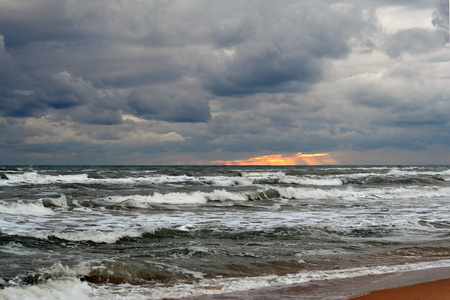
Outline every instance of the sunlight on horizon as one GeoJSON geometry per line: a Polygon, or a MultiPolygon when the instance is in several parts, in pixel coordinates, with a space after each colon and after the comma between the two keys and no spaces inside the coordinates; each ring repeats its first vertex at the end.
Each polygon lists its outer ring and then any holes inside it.
{"type": "Polygon", "coordinates": [[[338,161],[331,157],[330,153],[317,153],[303,154],[302,152],[298,152],[295,156],[284,156],[281,154],[268,155],[249,158],[248,159],[238,160],[223,161],[219,160],[210,162],[214,164],[237,165],[261,165],[259,166],[268,165],[278,166],[299,165],[331,165],[338,164],[338,161]]]}

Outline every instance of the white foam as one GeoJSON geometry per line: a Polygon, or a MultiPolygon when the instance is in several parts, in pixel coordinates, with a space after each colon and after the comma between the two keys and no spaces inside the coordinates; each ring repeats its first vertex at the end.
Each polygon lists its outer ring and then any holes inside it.
{"type": "Polygon", "coordinates": [[[23,246],[22,244],[14,242],[11,242],[1,247],[0,248],[0,252],[1,252],[13,255],[26,256],[38,254],[40,252],[34,251],[32,251],[23,246]]]}
{"type": "Polygon", "coordinates": [[[402,168],[403,169],[395,168],[391,168],[393,169],[389,170],[388,175],[391,175],[396,177],[409,176],[427,175],[432,176],[450,176],[450,170],[440,171],[425,171],[420,169],[410,168],[412,169],[402,168]]]}
{"type": "Polygon", "coordinates": [[[148,195],[113,196],[102,199],[106,202],[111,202],[119,206],[126,208],[147,208],[153,204],[190,205],[200,204],[205,204],[209,201],[245,201],[249,199],[259,199],[259,195],[264,194],[271,190],[277,191],[280,195],[281,200],[285,199],[306,200],[312,199],[319,200],[337,199],[348,200],[355,200],[406,199],[420,199],[432,197],[437,198],[448,197],[450,191],[450,187],[419,187],[415,186],[407,187],[395,187],[358,189],[348,185],[344,188],[329,188],[329,189],[310,187],[292,187],[294,186],[282,187],[278,186],[276,187],[260,189],[255,191],[245,191],[233,192],[222,189],[217,189],[211,192],[202,192],[198,191],[186,193],[182,192],[167,193],[167,194],[156,193],[148,195]]]}
{"type": "Polygon", "coordinates": [[[89,180],[87,174],[63,175],[57,175],[57,176],[42,174],[35,171],[30,172],[26,172],[21,174],[14,174],[8,173],[4,175],[9,179],[4,183],[11,184],[19,184],[17,183],[26,184],[47,184],[57,182],[71,183],[78,182],[85,182],[89,180]]]}
{"type": "Polygon", "coordinates": [[[303,176],[287,175],[283,172],[241,172],[241,176],[243,176],[247,181],[252,182],[266,180],[276,180],[282,183],[304,185],[329,186],[338,185],[343,185],[343,180],[335,176],[328,176],[324,177],[314,176],[303,176]]]}
{"type": "Polygon", "coordinates": [[[357,200],[358,199],[402,199],[407,198],[412,199],[432,197],[448,197],[450,194],[450,187],[408,187],[376,188],[357,190],[350,186],[345,189],[327,189],[298,187],[276,187],[275,189],[279,192],[282,197],[292,199],[335,199],[337,198],[350,200],[351,199],[357,200]]]}
{"type": "Polygon", "coordinates": [[[251,185],[255,182],[254,181],[250,179],[239,177],[208,177],[203,179],[204,183],[210,184],[214,186],[244,186],[251,185]]]}
{"type": "Polygon", "coordinates": [[[40,202],[33,203],[29,202],[17,202],[19,203],[14,203],[0,204],[0,213],[6,214],[17,215],[30,215],[39,216],[52,215],[56,213],[51,209],[46,207],[40,202]]]}
{"type": "Polygon", "coordinates": [[[255,171],[248,172],[246,171],[241,171],[240,174],[244,177],[257,179],[262,178],[278,178],[286,176],[287,175],[283,172],[279,171],[259,171],[261,172],[255,171]]]}
{"type": "Polygon", "coordinates": [[[143,183],[158,184],[184,182],[199,182],[201,179],[197,177],[185,175],[174,176],[164,175],[158,175],[150,174],[145,176],[137,177],[111,178],[89,178],[87,174],[84,173],[80,174],[58,175],[51,175],[39,173],[35,170],[30,172],[20,173],[13,173],[9,172],[4,175],[9,179],[7,180],[0,180],[0,185],[7,186],[25,184],[41,184],[64,183],[102,184],[130,184],[143,183]]]}
{"type": "Polygon", "coordinates": [[[0,300],[30,300],[43,299],[66,300],[70,300],[75,299],[79,300],[100,299],[95,296],[95,290],[85,282],[81,282],[78,278],[62,278],[64,279],[49,280],[42,284],[28,286],[10,287],[0,290],[0,300]]]}
{"type": "MultiPolygon", "coordinates": [[[[318,175],[302,176],[288,175],[284,172],[278,171],[240,171],[240,177],[228,176],[211,176],[201,177],[185,175],[162,175],[154,174],[155,171],[147,171],[131,172],[134,174],[145,174],[145,176],[128,177],[120,178],[89,178],[86,173],[78,174],[54,175],[45,174],[35,171],[8,171],[5,175],[9,180],[0,180],[0,185],[35,184],[49,184],[57,182],[68,183],[75,183],[94,184],[98,183],[109,184],[132,184],[139,183],[166,184],[182,182],[201,182],[212,185],[221,186],[252,185],[255,181],[266,180],[278,180],[284,183],[293,183],[303,185],[313,185],[322,186],[341,185],[348,178],[358,179],[371,176],[382,177],[419,176],[421,175],[440,176],[446,181],[450,181],[450,170],[438,171],[428,171],[424,169],[414,167],[401,169],[397,168],[386,167],[372,168],[357,168],[352,170],[361,170],[361,173],[351,173],[331,175],[323,177],[318,175]],[[372,172],[363,172],[369,170],[372,172]]],[[[333,168],[333,170],[347,170],[347,168],[333,168]]]]}
{"type": "Polygon", "coordinates": [[[288,176],[290,177],[280,178],[280,182],[285,183],[291,183],[302,185],[307,185],[326,186],[335,186],[342,185],[343,183],[342,179],[336,178],[320,178],[300,177],[288,176]]]}
{"type": "Polygon", "coordinates": [[[48,239],[52,237],[55,237],[62,240],[78,242],[83,241],[89,241],[97,243],[114,243],[125,237],[141,237],[145,233],[151,233],[156,231],[160,227],[149,228],[137,229],[108,231],[94,230],[65,231],[61,232],[42,231],[26,232],[18,232],[17,235],[32,237],[42,239],[48,239]]]}
{"type": "Polygon", "coordinates": [[[171,204],[175,205],[198,204],[204,204],[211,200],[224,201],[228,200],[239,201],[244,201],[249,198],[243,193],[231,192],[222,189],[220,190],[215,190],[211,192],[203,192],[197,191],[188,193],[180,192],[166,193],[168,194],[155,193],[151,195],[116,196],[106,198],[103,200],[120,204],[118,206],[128,207],[145,208],[152,204],[171,204]]]}

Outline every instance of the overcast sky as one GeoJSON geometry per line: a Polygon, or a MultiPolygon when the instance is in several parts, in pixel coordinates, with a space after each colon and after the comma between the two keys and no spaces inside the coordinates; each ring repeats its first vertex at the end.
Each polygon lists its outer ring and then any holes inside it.
{"type": "Polygon", "coordinates": [[[225,0],[221,1],[193,0],[178,1],[164,0],[147,1],[141,0],[0,0],[0,164],[204,164],[251,160],[258,156],[297,158],[296,163],[311,163],[309,154],[316,154],[313,164],[450,164],[450,85],[449,0],[360,0],[346,1],[316,0],[225,0]]]}

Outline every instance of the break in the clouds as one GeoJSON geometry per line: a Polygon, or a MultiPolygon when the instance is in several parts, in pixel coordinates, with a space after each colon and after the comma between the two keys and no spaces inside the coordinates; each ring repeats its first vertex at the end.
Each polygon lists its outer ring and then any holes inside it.
{"type": "Polygon", "coordinates": [[[295,153],[328,153],[326,163],[450,163],[450,114],[449,4],[446,0],[426,1],[314,1],[310,0],[292,1],[140,1],[2,0],[0,8],[0,163],[16,164],[63,163],[142,164],[182,164],[227,161],[250,161],[255,157],[295,157],[295,153]]]}

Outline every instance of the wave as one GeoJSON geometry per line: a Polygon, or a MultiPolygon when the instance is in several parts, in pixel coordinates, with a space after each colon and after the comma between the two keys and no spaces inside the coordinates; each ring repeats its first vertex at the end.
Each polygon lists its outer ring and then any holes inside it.
{"type": "Polygon", "coordinates": [[[186,193],[184,192],[176,192],[164,194],[159,193],[155,193],[151,195],[114,196],[103,199],[106,201],[116,203],[116,206],[124,208],[129,208],[133,207],[138,208],[148,208],[152,204],[171,204],[175,205],[198,204],[205,204],[209,201],[224,201],[228,200],[237,201],[243,201],[248,200],[248,196],[244,193],[234,192],[229,192],[223,189],[219,190],[215,190],[211,192],[202,192],[198,191],[186,193]]]}
{"type": "MultiPolygon", "coordinates": [[[[414,199],[435,198],[449,197],[450,193],[450,187],[421,187],[417,186],[407,187],[397,187],[375,188],[358,189],[352,186],[325,189],[313,187],[283,186],[274,186],[254,190],[228,191],[224,189],[217,189],[210,192],[195,191],[189,192],[156,193],[149,195],[110,196],[102,199],[101,202],[108,203],[119,209],[141,208],[144,209],[152,208],[152,205],[204,205],[215,202],[240,202],[266,200],[270,200],[277,201],[282,199],[299,200],[326,200],[330,199],[351,201],[364,200],[414,199]]],[[[23,215],[46,216],[55,214],[54,208],[64,208],[69,207],[64,193],[58,198],[42,198],[34,202],[0,203],[0,213],[11,215],[23,215]]],[[[75,199],[72,203],[76,203],[75,199]]]]}
{"type": "Polygon", "coordinates": [[[63,193],[59,198],[42,198],[37,201],[33,202],[24,202],[4,203],[0,203],[0,213],[11,215],[30,215],[37,216],[54,215],[55,213],[51,208],[59,207],[60,208],[68,206],[66,198],[63,193]]]}
{"type": "Polygon", "coordinates": [[[439,198],[442,197],[448,197],[450,194],[450,187],[406,187],[378,188],[360,189],[362,190],[354,189],[351,185],[344,189],[331,189],[288,187],[275,187],[276,190],[282,198],[303,200],[312,199],[340,199],[347,200],[370,199],[402,199],[407,198],[411,199],[435,197],[439,198]]]}
{"type": "Polygon", "coordinates": [[[9,243],[5,245],[0,248],[0,252],[6,253],[10,255],[29,256],[38,254],[39,252],[31,250],[20,243],[14,242],[9,242],[9,243]]]}
{"type": "Polygon", "coordinates": [[[102,201],[108,202],[119,208],[151,208],[152,204],[183,205],[203,205],[212,202],[239,201],[278,200],[282,199],[303,200],[315,199],[315,200],[338,199],[346,200],[389,199],[419,199],[431,197],[438,198],[450,196],[450,187],[402,187],[380,188],[358,189],[351,186],[344,188],[336,188],[326,189],[311,187],[275,186],[256,190],[228,191],[223,189],[206,192],[197,191],[193,192],[176,192],[163,194],[158,192],[150,195],[113,196],[105,198],[102,201]]]}
{"type": "Polygon", "coordinates": [[[322,178],[315,176],[314,177],[308,176],[288,175],[284,172],[279,171],[277,172],[245,172],[240,172],[240,176],[244,178],[253,183],[270,183],[270,182],[291,184],[306,185],[316,185],[321,186],[338,185],[342,185],[343,181],[338,178],[334,178],[326,176],[322,178]]]}
{"type": "Polygon", "coordinates": [[[336,186],[343,185],[344,183],[343,179],[337,178],[317,178],[303,177],[297,178],[289,177],[285,177],[278,180],[282,183],[293,184],[301,185],[322,186],[336,186]]]}
{"type": "MultiPolygon", "coordinates": [[[[19,174],[15,173],[8,173],[4,174],[5,178],[0,181],[0,186],[9,186],[31,184],[36,184],[41,185],[59,183],[67,184],[71,183],[88,184],[112,184],[116,185],[131,184],[169,184],[187,182],[202,183],[208,185],[228,186],[239,185],[245,185],[252,184],[252,181],[237,177],[211,176],[203,177],[199,177],[187,175],[159,175],[152,172],[142,172],[150,174],[142,176],[115,177],[118,175],[113,173],[114,177],[103,177],[96,174],[89,175],[85,173],[80,174],[60,175],[51,175],[39,173],[36,171],[32,171],[19,174]]],[[[138,175],[136,172],[132,175],[138,175]]]]}
{"type": "MultiPolygon", "coordinates": [[[[270,275],[247,277],[234,277],[204,278],[199,274],[185,278],[180,278],[176,281],[172,280],[169,286],[138,284],[152,279],[151,270],[148,277],[141,273],[144,267],[138,267],[138,271],[133,271],[133,266],[124,267],[122,263],[112,262],[100,262],[92,261],[70,267],[57,263],[52,266],[18,278],[19,284],[27,281],[35,285],[9,286],[0,291],[0,299],[94,299],[158,299],[192,297],[208,295],[213,295],[258,289],[341,279],[348,279],[366,276],[431,269],[450,266],[450,260],[438,260],[440,261],[403,264],[399,265],[347,268],[349,269],[301,271],[293,274],[279,275],[270,275]],[[105,285],[100,283],[115,283],[105,285]]],[[[145,267],[150,267],[149,263],[145,267]]]]}
{"type": "Polygon", "coordinates": [[[286,176],[286,174],[285,172],[277,171],[242,171],[238,174],[243,177],[254,178],[277,178],[286,176]]]}
{"type": "Polygon", "coordinates": [[[210,295],[228,293],[256,289],[305,283],[351,278],[374,275],[421,270],[442,267],[450,267],[450,260],[441,260],[441,261],[388,266],[363,267],[346,269],[332,270],[305,271],[293,274],[281,275],[283,276],[272,275],[253,277],[236,278],[204,279],[192,285],[180,284],[169,287],[159,287],[152,289],[150,296],[154,299],[175,298],[180,298],[190,296],[210,295]]]}
{"type": "Polygon", "coordinates": [[[58,198],[41,198],[40,200],[45,207],[66,207],[68,206],[66,197],[64,194],[60,194],[62,195],[58,198]]]}
{"type": "Polygon", "coordinates": [[[65,174],[55,175],[47,174],[35,170],[18,172],[9,171],[2,173],[0,180],[0,186],[9,186],[31,184],[50,184],[57,183],[68,184],[72,183],[87,184],[109,184],[120,185],[143,184],[166,184],[189,183],[228,187],[235,186],[247,186],[257,184],[287,184],[313,186],[338,186],[348,184],[412,183],[418,182],[429,183],[439,181],[450,181],[450,170],[446,168],[397,168],[392,168],[348,168],[314,169],[308,175],[304,169],[292,169],[281,171],[248,171],[232,172],[227,175],[201,175],[183,174],[171,175],[157,173],[151,170],[145,170],[122,173],[112,171],[104,173],[94,170],[79,170],[85,173],[75,174],[65,174]]]}
{"type": "Polygon", "coordinates": [[[0,204],[0,213],[11,215],[30,215],[39,216],[54,215],[55,213],[51,208],[46,207],[40,202],[33,203],[29,202],[20,202],[18,203],[0,204]]]}
{"type": "Polygon", "coordinates": [[[148,227],[146,228],[110,231],[94,230],[63,231],[62,232],[54,231],[48,231],[44,230],[34,231],[21,231],[17,232],[4,229],[2,230],[2,234],[6,234],[24,237],[29,237],[44,240],[60,240],[74,242],[83,242],[104,243],[108,244],[115,243],[125,238],[140,238],[147,234],[153,234],[162,228],[160,227],[148,227]]]}
{"type": "Polygon", "coordinates": [[[0,300],[5,300],[18,299],[25,300],[48,299],[63,300],[78,299],[82,300],[95,299],[117,299],[120,297],[116,297],[108,298],[107,296],[101,297],[93,296],[97,294],[96,289],[85,282],[81,282],[78,278],[62,278],[55,280],[49,280],[42,284],[14,287],[7,287],[0,291],[0,300]]]}
{"type": "Polygon", "coordinates": [[[212,177],[210,178],[206,178],[202,179],[202,182],[209,185],[216,186],[225,186],[223,187],[230,186],[240,186],[253,185],[254,181],[250,179],[246,178],[238,177],[212,177]]]}
{"type": "Polygon", "coordinates": [[[7,185],[16,184],[48,184],[56,182],[68,183],[79,182],[84,182],[88,180],[88,174],[64,175],[48,175],[39,173],[36,171],[30,171],[32,172],[27,172],[20,174],[13,174],[9,173],[5,174],[8,180],[2,182],[7,185]]]}

